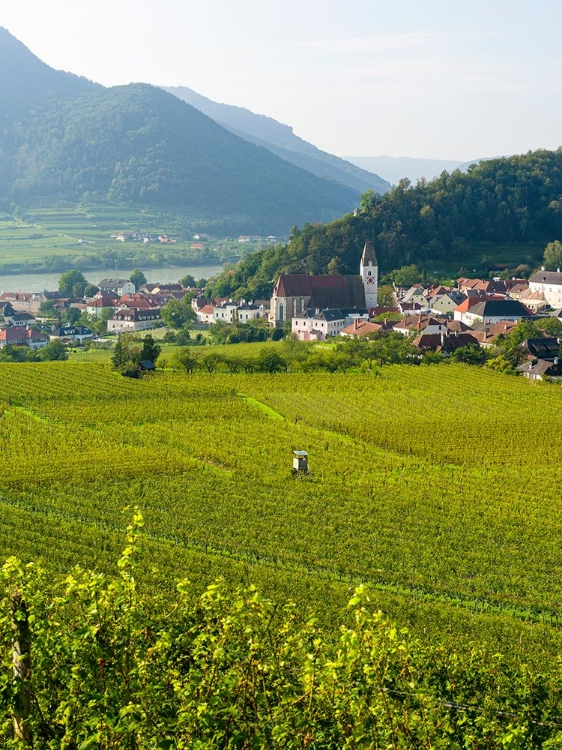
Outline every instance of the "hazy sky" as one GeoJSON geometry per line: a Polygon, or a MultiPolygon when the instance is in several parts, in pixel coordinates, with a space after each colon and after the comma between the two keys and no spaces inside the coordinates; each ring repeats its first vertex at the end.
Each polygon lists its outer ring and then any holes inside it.
{"type": "Polygon", "coordinates": [[[243,106],[293,126],[295,133],[325,150],[338,155],[372,156],[381,155],[465,159],[524,152],[536,148],[552,149],[562,145],[562,3],[555,0],[277,0],[27,0],[1,0],[0,23],[50,66],[86,76],[107,86],[141,81],[160,85],[185,85],[216,101],[243,106]]]}

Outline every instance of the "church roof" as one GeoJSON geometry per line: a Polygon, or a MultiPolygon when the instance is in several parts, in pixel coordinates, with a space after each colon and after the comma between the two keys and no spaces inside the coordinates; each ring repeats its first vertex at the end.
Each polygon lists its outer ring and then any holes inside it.
{"type": "Polygon", "coordinates": [[[360,276],[344,276],[338,275],[316,276],[304,274],[280,274],[275,294],[280,297],[309,297],[308,306],[321,309],[334,308],[346,308],[365,307],[365,298],[363,282],[360,276]]]}
{"type": "Polygon", "coordinates": [[[378,266],[378,262],[373,242],[368,240],[365,244],[361,260],[361,265],[365,266],[370,264],[378,266]]]}

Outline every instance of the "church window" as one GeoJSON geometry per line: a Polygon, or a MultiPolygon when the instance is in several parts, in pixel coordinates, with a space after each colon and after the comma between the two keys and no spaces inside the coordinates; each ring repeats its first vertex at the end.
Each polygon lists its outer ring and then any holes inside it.
{"type": "Polygon", "coordinates": [[[281,320],[281,322],[284,318],[284,309],[282,304],[280,304],[279,307],[279,320],[281,320]]]}

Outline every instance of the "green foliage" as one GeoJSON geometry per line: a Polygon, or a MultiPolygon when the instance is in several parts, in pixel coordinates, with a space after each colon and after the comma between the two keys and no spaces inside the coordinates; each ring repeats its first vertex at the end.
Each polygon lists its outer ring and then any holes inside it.
{"type": "Polygon", "coordinates": [[[62,296],[67,297],[74,297],[72,296],[82,297],[88,284],[87,280],[81,272],[77,270],[69,270],[62,274],[59,280],[58,288],[62,296]]]}
{"type": "Polygon", "coordinates": [[[146,334],[143,339],[142,348],[139,355],[139,361],[149,361],[155,364],[161,352],[162,347],[156,343],[152,335],[150,334],[146,334]]]}
{"type": "Polygon", "coordinates": [[[192,288],[197,286],[195,280],[194,276],[190,274],[187,274],[179,280],[179,283],[185,288],[190,287],[192,288]]]}
{"type": "Polygon", "coordinates": [[[66,324],[71,325],[76,324],[79,320],[82,314],[80,309],[75,307],[69,307],[64,311],[62,315],[62,319],[66,324]]]}
{"type": "Polygon", "coordinates": [[[475,648],[466,658],[434,649],[425,650],[374,608],[367,588],[356,587],[335,645],[326,641],[314,618],[300,619],[290,603],[281,609],[250,586],[232,592],[219,580],[195,598],[190,581],[180,580],[173,595],[146,597],[140,593],[134,575],[138,560],[138,536],[144,521],[137,511],[127,533],[127,545],[118,561],[119,574],[109,577],[77,568],[54,584],[40,567],[23,565],[11,557],[1,570],[0,626],[4,679],[0,699],[0,737],[5,748],[22,746],[13,736],[13,716],[17,714],[20,731],[38,748],[82,747],[113,748],[231,748],[422,747],[528,747],[559,739],[559,681],[506,665],[498,654],[491,663],[475,648]],[[10,676],[13,636],[24,632],[31,624],[31,668],[23,682],[10,676]],[[22,689],[32,698],[25,712],[21,707],[22,689]]]}
{"type": "Polygon", "coordinates": [[[167,327],[179,330],[183,328],[188,323],[196,320],[196,314],[191,307],[191,296],[187,293],[181,300],[173,298],[168,301],[161,311],[161,316],[167,327]]]}
{"type": "Polygon", "coordinates": [[[562,268],[562,242],[555,240],[555,241],[548,243],[544,251],[544,261],[545,267],[549,270],[556,270],[562,268]]]}
{"type": "Polygon", "coordinates": [[[139,268],[135,268],[129,275],[129,279],[135,286],[136,291],[145,284],[147,283],[147,279],[143,272],[139,268]]]}
{"type": "Polygon", "coordinates": [[[47,300],[42,302],[39,309],[39,315],[45,317],[50,318],[54,318],[58,316],[58,312],[55,307],[53,302],[51,300],[47,300]]]}
{"type": "Polygon", "coordinates": [[[68,352],[66,346],[58,340],[51,341],[44,347],[38,351],[38,358],[42,361],[62,361],[68,359],[68,352]]]}
{"type": "Polygon", "coordinates": [[[481,365],[485,363],[486,359],[486,354],[484,350],[479,347],[472,345],[460,347],[453,352],[450,358],[452,362],[458,362],[473,365],[481,365]]]}
{"type": "MultiPolygon", "coordinates": [[[[443,367],[383,366],[359,372],[301,372],[257,373],[255,350],[265,346],[277,348],[286,361],[309,349],[289,340],[279,344],[221,346],[222,360],[210,375],[205,369],[160,373],[145,381],[117,377],[106,364],[62,362],[4,365],[0,368],[0,437],[4,467],[0,481],[0,543],[4,556],[15,554],[25,563],[41,558],[51,578],[78,563],[104,574],[112,570],[121,545],[122,506],[138,504],[144,513],[147,533],[134,571],[140,590],[169,597],[175,579],[190,577],[195,597],[220,575],[233,587],[253,583],[282,606],[294,598],[296,615],[306,620],[309,607],[326,627],[326,640],[335,639],[343,605],[354,585],[368,583],[375,605],[426,645],[443,645],[459,655],[457,681],[471,666],[463,658],[478,643],[491,666],[498,650],[517,671],[524,664],[555,673],[562,642],[560,627],[562,503],[552,488],[560,479],[560,387],[540,387],[484,368],[453,364],[443,367]],[[312,475],[305,480],[294,480],[290,472],[293,448],[308,450],[312,475]],[[228,372],[226,360],[234,355],[250,364],[236,372],[228,372]],[[549,437],[529,444],[529,425],[549,437]]],[[[311,346],[310,351],[331,351],[329,346],[311,346]]],[[[178,348],[165,353],[171,360],[178,348]]],[[[149,627],[148,640],[158,629],[149,627]]]]}

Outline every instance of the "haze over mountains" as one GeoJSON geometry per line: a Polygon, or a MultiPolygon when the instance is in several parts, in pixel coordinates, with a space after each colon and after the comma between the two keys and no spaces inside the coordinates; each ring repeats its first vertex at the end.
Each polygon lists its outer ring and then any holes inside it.
{"type": "Polygon", "coordinates": [[[259,146],[263,147],[287,161],[320,177],[335,180],[361,193],[372,190],[381,194],[392,187],[389,182],[365,168],[323,151],[294,134],[292,127],[281,123],[267,116],[256,114],[245,108],[215,102],[186,87],[162,87],[167,91],[195,107],[235,134],[259,146]]]}
{"type": "MultiPolygon", "coordinates": [[[[131,203],[181,210],[187,218],[217,232],[284,233],[296,224],[330,220],[352,210],[358,203],[361,192],[376,185],[377,178],[350,164],[346,168],[356,181],[356,188],[332,178],[326,180],[231,132],[194,107],[162,89],[142,83],[106,88],[81,77],[49,68],[6,30],[0,28],[0,95],[2,102],[0,141],[0,197],[5,204],[44,200],[105,201],[131,203]]],[[[341,166],[337,157],[332,157],[340,171],[341,166]]],[[[307,143],[308,150],[318,151],[307,143]]]]}
{"type": "Polygon", "coordinates": [[[447,160],[423,158],[378,156],[346,156],[347,160],[364,169],[373,171],[382,176],[393,185],[397,185],[401,179],[408,178],[413,184],[419,179],[424,178],[429,181],[441,175],[443,171],[451,172],[457,169],[465,172],[471,164],[475,164],[481,161],[500,157],[486,157],[465,161],[447,160]]]}

